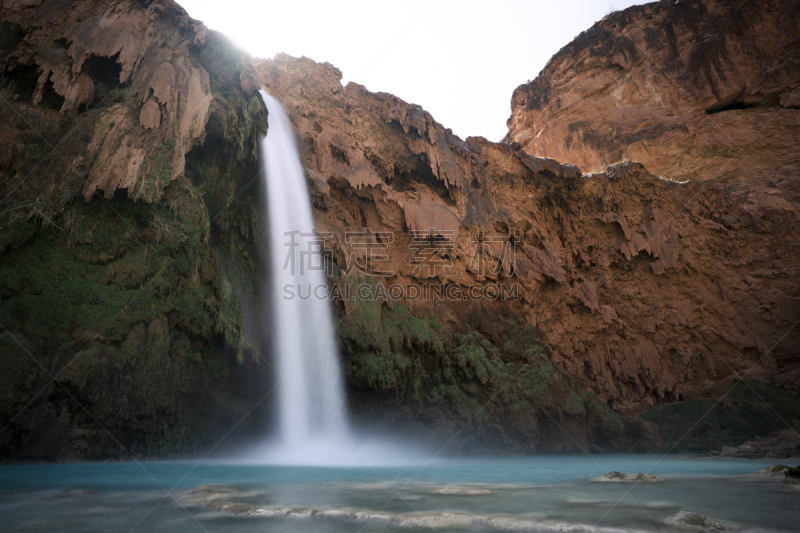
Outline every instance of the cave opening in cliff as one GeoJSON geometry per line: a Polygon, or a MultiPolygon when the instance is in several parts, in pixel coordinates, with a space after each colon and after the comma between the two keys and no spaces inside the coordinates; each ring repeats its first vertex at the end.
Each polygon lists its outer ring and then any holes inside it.
{"type": "MultiPolygon", "coordinates": [[[[447,187],[442,179],[437,178],[432,169],[427,154],[415,154],[403,146],[403,153],[401,157],[394,156],[390,158],[384,155],[375,153],[369,150],[365,150],[365,155],[379,175],[388,183],[399,191],[406,192],[415,190],[421,185],[428,188],[440,197],[450,207],[457,205],[454,197],[456,193],[453,187],[447,187]]],[[[402,132],[402,127],[395,121],[390,126],[395,130],[399,128],[402,132]]]]}
{"type": "Polygon", "coordinates": [[[28,65],[24,66],[17,66],[11,70],[7,70],[3,76],[3,92],[9,99],[15,99],[22,102],[31,102],[34,94],[40,73],[38,68],[33,65],[28,65]]]}
{"type": "Polygon", "coordinates": [[[10,50],[17,46],[23,38],[25,34],[24,30],[18,25],[0,18],[0,50],[10,50]]]}
{"type": "Polygon", "coordinates": [[[59,111],[64,104],[65,98],[56,92],[53,86],[53,82],[49,79],[45,84],[42,93],[42,97],[40,104],[43,108],[59,111]]]}
{"type": "Polygon", "coordinates": [[[119,62],[120,53],[119,52],[110,57],[97,55],[91,55],[84,61],[82,69],[95,83],[94,95],[89,108],[93,109],[101,105],[109,96],[113,90],[121,84],[120,76],[122,71],[122,66],[119,62]]]}
{"type": "Polygon", "coordinates": [[[339,163],[346,166],[350,166],[349,158],[346,152],[333,144],[330,144],[330,148],[331,154],[333,159],[339,163]]]}

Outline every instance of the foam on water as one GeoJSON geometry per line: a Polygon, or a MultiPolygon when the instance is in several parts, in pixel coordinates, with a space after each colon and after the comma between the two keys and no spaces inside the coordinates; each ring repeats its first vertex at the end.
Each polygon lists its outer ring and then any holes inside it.
{"type": "Polygon", "coordinates": [[[92,528],[97,531],[128,531],[146,516],[140,527],[144,531],[186,532],[199,530],[198,520],[206,531],[236,531],[242,533],[293,531],[315,533],[392,530],[523,531],[607,532],[614,531],[676,531],[666,520],[684,510],[753,530],[780,532],[796,531],[796,509],[800,488],[772,477],[751,475],[770,463],[763,461],[622,455],[618,456],[548,456],[505,458],[453,458],[421,466],[338,468],[217,463],[169,462],[38,465],[0,465],[0,513],[8,530],[44,533],[56,530],[74,533],[92,528]],[[609,470],[648,472],[664,479],[664,483],[619,484],[590,482],[590,478],[609,470]],[[164,488],[171,489],[175,500],[165,496],[164,488]]]}

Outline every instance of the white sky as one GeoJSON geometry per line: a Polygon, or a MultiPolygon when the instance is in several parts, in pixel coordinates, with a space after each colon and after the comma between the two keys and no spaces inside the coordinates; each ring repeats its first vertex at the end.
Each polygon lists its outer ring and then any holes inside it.
{"type": "Polygon", "coordinates": [[[431,113],[435,119],[461,137],[480,135],[497,142],[506,134],[512,92],[519,85],[535,77],[554,53],[609,12],[645,2],[640,0],[488,0],[330,0],[326,1],[220,0],[176,0],[195,18],[224,33],[255,56],[269,58],[280,52],[331,63],[343,72],[343,85],[352,80],[375,92],[389,92],[408,102],[418,104],[431,113]]]}

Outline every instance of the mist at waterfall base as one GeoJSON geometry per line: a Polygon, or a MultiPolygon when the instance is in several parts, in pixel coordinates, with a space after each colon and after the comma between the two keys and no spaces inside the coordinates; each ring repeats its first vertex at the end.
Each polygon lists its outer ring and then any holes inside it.
{"type": "MultiPolygon", "coordinates": [[[[420,463],[432,456],[411,445],[392,442],[354,433],[349,426],[343,382],[330,303],[324,298],[285,298],[284,286],[326,286],[325,271],[318,268],[322,263],[322,256],[310,257],[306,253],[315,230],[310,198],[291,123],[280,103],[263,89],[261,95],[269,111],[268,134],[261,140],[259,157],[266,194],[266,217],[270,275],[264,286],[271,319],[267,327],[271,337],[277,402],[277,426],[274,436],[230,459],[235,461],[293,465],[357,466],[420,463]]],[[[265,391],[272,385],[264,383],[265,391]]]]}

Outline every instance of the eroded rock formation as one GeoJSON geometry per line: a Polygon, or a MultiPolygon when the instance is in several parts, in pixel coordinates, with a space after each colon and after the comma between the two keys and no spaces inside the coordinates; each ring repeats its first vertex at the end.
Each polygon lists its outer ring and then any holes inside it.
{"type": "MultiPolygon", "coordinates": [[[[105,108],[93,118],[94,127],[88,151],[78,157],[92,161],[82,191],[87,201],[98,189],[109,199],[118,188],[126,189],[131,198],[152,202],[159,199],[170,182],[184,174],[184,155],[203,141],[212,106],[220,107],[220,95],[213,96],[208,65],[210,61],[231,61],[240,76],[244,57],[236,54],[215,33],[209,38],[207,27],[191,18],[174,2],[149,2],[145,5],[133,1],[60,3],[35,1],[31,2],[4,2],[2,14],[7,49],[3,55],[5,97],[15,104],[27,103],[60,111],[62,118],[99,106],[105,108]],[[227,59],[213,54],[230,54],[227,59]]],[[[25,133],[10,127],[4,133],[13,151],[7,157],[21,161],[18,141],[25,142],[25,133]]],[[[14,179],[25,169],[6,169],[14,179]]],[[[70,161],[72,170],[84,164],[82,160],[70,161]]],[[[247,91],[251,97],[254,89],[251,81],[247,91]]]]}
{"type": "Polygon", "coordinates": [[[249,59],[170,1],[140,2],[117,0],[108,2],[6,1],[0,11],[2,79],[0,109],[0,330],[0,420],[0,456],[21,459],[86,459],[170,456],[209,448],[228,416],[239,418],[253,406],[242,403],[255,380],[259,389],[267,377],[243,352],[260,350],[260,338],[243,338],[242,305],[258,308],[259,245],[252,233],[262,231],[256,214],[255,157],[258,137],[266,130],[266,109],[247,75],[249,59]]]}
{"type": "Polygon", "coordinates": [[[353,82],[342,88],[336,68],[308,60],[282,56],[259,64],[261,79],[268,90],[285,103],[296,124],[313,184],[318,182],[317,212],[321,229],[334,233],[336,262],[343,270],[356,250],[342,237],[350,229],[392,233],[393,241],[387,244],[391,261],[374,267],[394,273],[381,281],[387,285],[420,282],[425,274],[414,273],[410,230],[450,235],[452,266],[427,281],[461,288],[500,281],[520,284],[519,302],[404,301],[414,314],[453,326],[469,322],[471,313],[497,314],[509,309],[540,330],[554,360],[602,400],[623,411],[638,410],[667,401],[711,395],[728,376],[748,371],[745,377],[771,379],[790,388],[797,388],[797,353],[800,334],[791,328],[798,319],[797,177],[786,178],[781,188],[764,180],[729,184],[717,181],[681,184],[655,177],[640,164],[628,162],[608,167],[603,173],[581,174],[577,167],[531,156],[518,148],[477,138],[457,139],[419,108],[389,95],[369,93],[353,82]],[[482,275],[472,264],[475,236],[501,239],[483,248],[495,260],[503,259],[503,238],[508,241],[512,227],[517,238],[514,270],[505,263],[495,277],[482,275]]]}
{"type": "MultiPolygon", "coordinates": [[[[695,2],[644,6],[610,16],[555,57],[544,74],[558,66],[577,101],[558,109],[559,82],[537,94],[538,82],[516,92],[511,144],[454,136],[421,108],[352,83],[344,87],[334,66],[286,56],[252,61],[169,2],[4,2],[2,8],[3,105],[1,114],[0,302],[2,386],[0,448],[5,457],[45,458],[154,456],[209,448],[214,439],[212,416],[237,417],[248,410],[248,382],[267,383],[268,364],[246,369],[238,365],[265,359],[260,287],[264,255],[255,144],[266,127],[265,107],[255,92],[262,85],[285,105],[296,128],[320,232],[326,234],[331,285],[345,293],[334,301],[351,413],[356,424],[452,444],[451,450],[512,452],[664,449],[656,424],[715,400],[735,378],[767,382],[776,398],[798,389],[800,268],[797,236],[800,186],[794,153],[797,111],[791,101],[792,47],[775,35],[790,35],[796,18],[783,2],[750,17],[744,27],[718,15],[734,8],[695,2]],[[598,123],[581,133],[554,115],[543,116],[570,147],[593,146],[587,132],[607,128],[658,144],[663,157],[611,165],[630,143],[601,148],[604,159],[558,152],[566,163],[536,156],[525,113],[576,108],[603,100],[613,84],[635,121],[625,123],[597,102],[598,123]],[[696,157],[674,133],[705,139],[726,115],[734,139],[766,112],[776,113],[767,130],[773,143],[768,176],[734,152],[713,151],[723,140],[696,157]],[[663,60],[659,34],[683,56],[710,43],[696,76],[672,94],[641,47],[655,47],[654,60],[663,60]],[[641,79],[658,81],[664,108],[632,89],[641,79]],[[755,53],[786,68],[763,72],[737,59],[755,53]],[[727,102],[728,80],[740,76],[757,81],[727,102]],[[748,179],[712,179],[711,170],[727,163],[748,179]],[[629,67],[630,83],[597,81],[629,67]],[[722,41],[697,39],[700,29],[718,27],[722,41]],[[643,19],[660,25],[661,33],[643,30],[643,19]],[[782,12],[780,31],[765,23],[782,12]],[[748,39],[762,23],[765,40],[748,39]],[[650,126],[667,137],[638,135],[650,126]],[[645,420],[628,417],[653,406],[645,420]],[[702,102],[699,114],[680,106],[702,102]],[[681,127],[658,126],[678,116],[681,127]]],[[[744,405],[765,408],[747,395],[719,407],[744,405]]],[[[756,138],[749,159],[767,157],[756,138]]],[[[780,412],[794,417],[796,401],[780,412]]]]}
{"type": "Polygon", "coordinates": [[[515,89],[507,142],[518,141],[527,153],[575,163],[586,171],[597,171],[626,157],[642,163],[657,176],[678,181],[710,179],[736,181],[754,179],[780,181],[797,175],[800,170],[797,154],[800,135],[800,10],[793,0],[750,1],[682,0],[655,2],[609,14],[557,53],[534,80],[515,89]]]}

